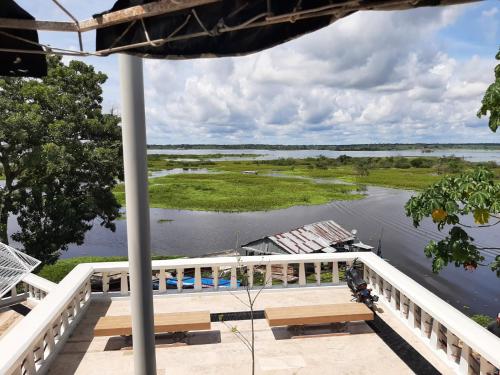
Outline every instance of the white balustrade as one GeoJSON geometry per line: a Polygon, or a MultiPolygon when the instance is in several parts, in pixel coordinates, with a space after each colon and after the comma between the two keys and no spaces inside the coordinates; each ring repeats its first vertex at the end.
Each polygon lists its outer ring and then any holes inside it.
{"type": "MultiPolygon", "coordinates": [[[[214,290],[238,289],[238,280],[246,268],[246,279],[241,279],[252,288],[274,288],[271,277],[273,268],[282,267],[283,280],[282,287],[287,287],[289,265],[298,271],[298,287],[307,287],[307,277],[310,270],[306,265],[314,265],[315,286],[339,284],[339,263],[349,265],[356,258],[364,265],[363,274],[380,298],[379,303],[414,332],[416,336],[436,352],[447,365],[458,373],[467,374],[474,370],[481,374],[492,373],[500,367],[500,340],[457,310],[383,260],[371,253],[323,254],[259,256],[179,259],[152,261],[152,270],[159,275],[159,293],[175,293],[185,291],[183,280],[184,274],[194,272],[194,288],[188,292],[202,293],[210,288],[202,288],[202,270],[211,269],[213,278],[214,290]],[[166,290],[167,270],[176,270],[177,291],[166,290]],[[230,272],[229,288],[220,286],[219,274],[221,270],[230,272]],[[331,282],[323,283],[321,279],[323,264],[332,270],[331,282]],[[254,283],[254,270],[264,273],[263,283],[254,283]]],[[[48,295],[18,325],[16,331],[8,332],[0,341],[0,350],[2,357],[0,364],[0,374],[45,372],[53,359],[85,311],[91,298],[111,298],[128,293],[128,262],[80,264],[51,291],[42,291],[48,295]],[[91,293],[90,279],[92,275],[102,275],[102,292],[91,293]],[[110,291],[110,276],[120,275],[120,292],[110,291]],[[3,353],[9,353],[7,360],[3,361],[3,353]]]]}

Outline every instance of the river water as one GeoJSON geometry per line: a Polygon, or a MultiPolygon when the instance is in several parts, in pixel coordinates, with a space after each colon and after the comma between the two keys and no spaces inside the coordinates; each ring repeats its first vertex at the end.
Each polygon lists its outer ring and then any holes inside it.
{"type": "Polygon", "coordinates": [[[164,154],[187,155],[199,154],[203,155],[210,154],[223,154],[228,156],[215,160],[269,160],[283,158],[302,158],[323,156],[335,158],[341,155],[347,155],[353,157],[384,157],[393,156],[416,157],[431,157],[454,156],[459,157],[471,162],[500,161],[500,150],[467,150],[449,149],[437,150],[431,153],[424,153],[420,150],[379,151],[342,151],[320,150],[266,150],[244,149],[163,149],[159,150],[155,149],[149,149],[148,154],[164,154]],[[254,158],[244,157],[246,158],[230,157],[235,154],[257,154],[254,158]]]}
{"type": "MultiPolygon", "coordinates": [[[[420,228],[414,228],[410,219],[405,216],[403,206],[412,193],[407,191],[373,187],[369,187],[365,199],[354,201],[343,201],[317,206],[298,206],[286,209],[263,212],[225,213],[160,209],[151,209],[152,250],[155,254],[196,256],[215,251],[234,248],[237,242],[243,244],[268,235],[289,230],[306,224],[324,220],[334,220],[349,230],[357,228],[359,238],[364,242],[376,247],[383,227],[382,249],[383,255],[389,262],[427,288],[462,311],[488,314],[494,316],[500,311],[500,280],[488,269],[481,267],[472,273],[450,265],[438,275],[431,274],[431,263],[423,253],[423,248],[430,239],[441,239],[444,235],[436,230],[431,222],[426,220],[420,228]]],[[[117,231],[113,233],[97,225],[87,234],[84,245],[71,247],[62,257],[70,257],[86,255],[126,255],[126,221],[117,221],[117,231]]],[[[480,245],[500,245],[500,231],[494,227],[471,232],[480,245]]],[[[488,260],[494,258],[492,253],[488,260]]]]}

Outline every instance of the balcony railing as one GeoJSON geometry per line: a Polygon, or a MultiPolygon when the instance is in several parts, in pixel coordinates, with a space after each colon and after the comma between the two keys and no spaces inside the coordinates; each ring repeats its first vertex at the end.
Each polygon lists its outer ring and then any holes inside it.
{"type": "MultiPolygon", "coordinates": [[[[356,258],[364,265],[364,275],[380,298],[379,302],[396,316],[421,340],[439,356],[441,360],[457,373],[464,374],[472,373],[493,375],[500,367],[500,339],[383,260],[372,253],[339,253],[335,254],[283,255],[255,257],[232,257],[181,259],[153,261],[152,268],[159,280],[157,294],[182,293],[200,293],[217,290],[238,289],[238,269],[244,267],[247,271],[249,285],[255,288],[302,288],[311,286],[308,270],[313,270],[313,286],[326,286],[340,284],[340,270],[356,258]],[[182,276],[188,273],[194,275],[194,284],[191,290],[183,289],[182,276]],[[169,271],[175,271],[177,279],[176,289],[167,289],[166,279],[169,271]],[[292,285],[286,281],[290,265],[298,270],[298,282],[292,285]],[[219,286],[220,270],[228,270],[229,287],[219,286]],[[202,284],[202,276],[208,273],[213,277],[213,288],[205,289],[202,284]],[[279,266],[283,271],[280,285],[274,285],[272,275],[279,266]],[[257,281],[256,272],[262,271],[265,275],[257,281]],[[327,270],[330,276],[326,281],[323,273],[327,270]]],[[[91,299],[95,297],[105,298],[129,293],[128,280],[129,262],[80,264],[71,272],[13,329],[0,340],[0,352],[2,356],[0,374],[35,374],[45,372],[86,310],[91,299]],[[98,291],[91,292],[91,278],[99,276],[102,281],[98,291]],[[115,292],[110,289],[111,276],[119,276],[119,288],[115,292]]]]}

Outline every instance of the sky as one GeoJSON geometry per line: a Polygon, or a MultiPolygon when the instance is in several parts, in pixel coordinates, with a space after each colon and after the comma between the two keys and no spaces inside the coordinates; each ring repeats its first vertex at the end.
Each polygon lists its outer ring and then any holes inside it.
{"type": "MultiPolygon", "coordinates": [[[[217,144],[259,143],[266,144],[310,144],[500,142],[500,134],[489,131],[486,118],[479,119],[475,116],[486,88],[494,81],[495,55],[500,45],[500,1],[489,0],[477,3],[391,12],[359,12],[340,20],[321,30],[274,48],[245,57],[187,60],[144,60],[144,70],[148,144],[208,143],[217,144]]],[[[118,60],[116,55],[104,58],[87,58],[83,59],[110,77],[104,87],[104,109],[120,111],[118,60]]],[[[111,8],[113,0],[60,0],[80,19],[91,18],[92,14],[111,8]]],[[[67,20],[66,16],[49,1],[20,0],[17,2],[38,19],[67,20]]],[[[76,35],[44,32],[39,34],[41,42],[64,48],[78,48],[76,35]]],[[[94,49],[94,33],[88,33],[84,40],[86,49],[94,49]]]]}

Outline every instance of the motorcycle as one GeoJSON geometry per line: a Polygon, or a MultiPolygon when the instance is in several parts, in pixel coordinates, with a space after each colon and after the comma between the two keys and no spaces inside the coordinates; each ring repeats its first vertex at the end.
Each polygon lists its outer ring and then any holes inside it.
{"type": "Polygon", "coordinates": [[[346,270],[346,277],[348,286],[351,290],[356,301],[356,302],[365,303],[372,310],[374,306],[374,303],[378,301],[379,297],[376,295],[372,295],[371,292],[372,290],[368,288],[367,283],[362,277],[359,270],[354,266],[355,262],[354,261],[353,265],[346,270]]]}

